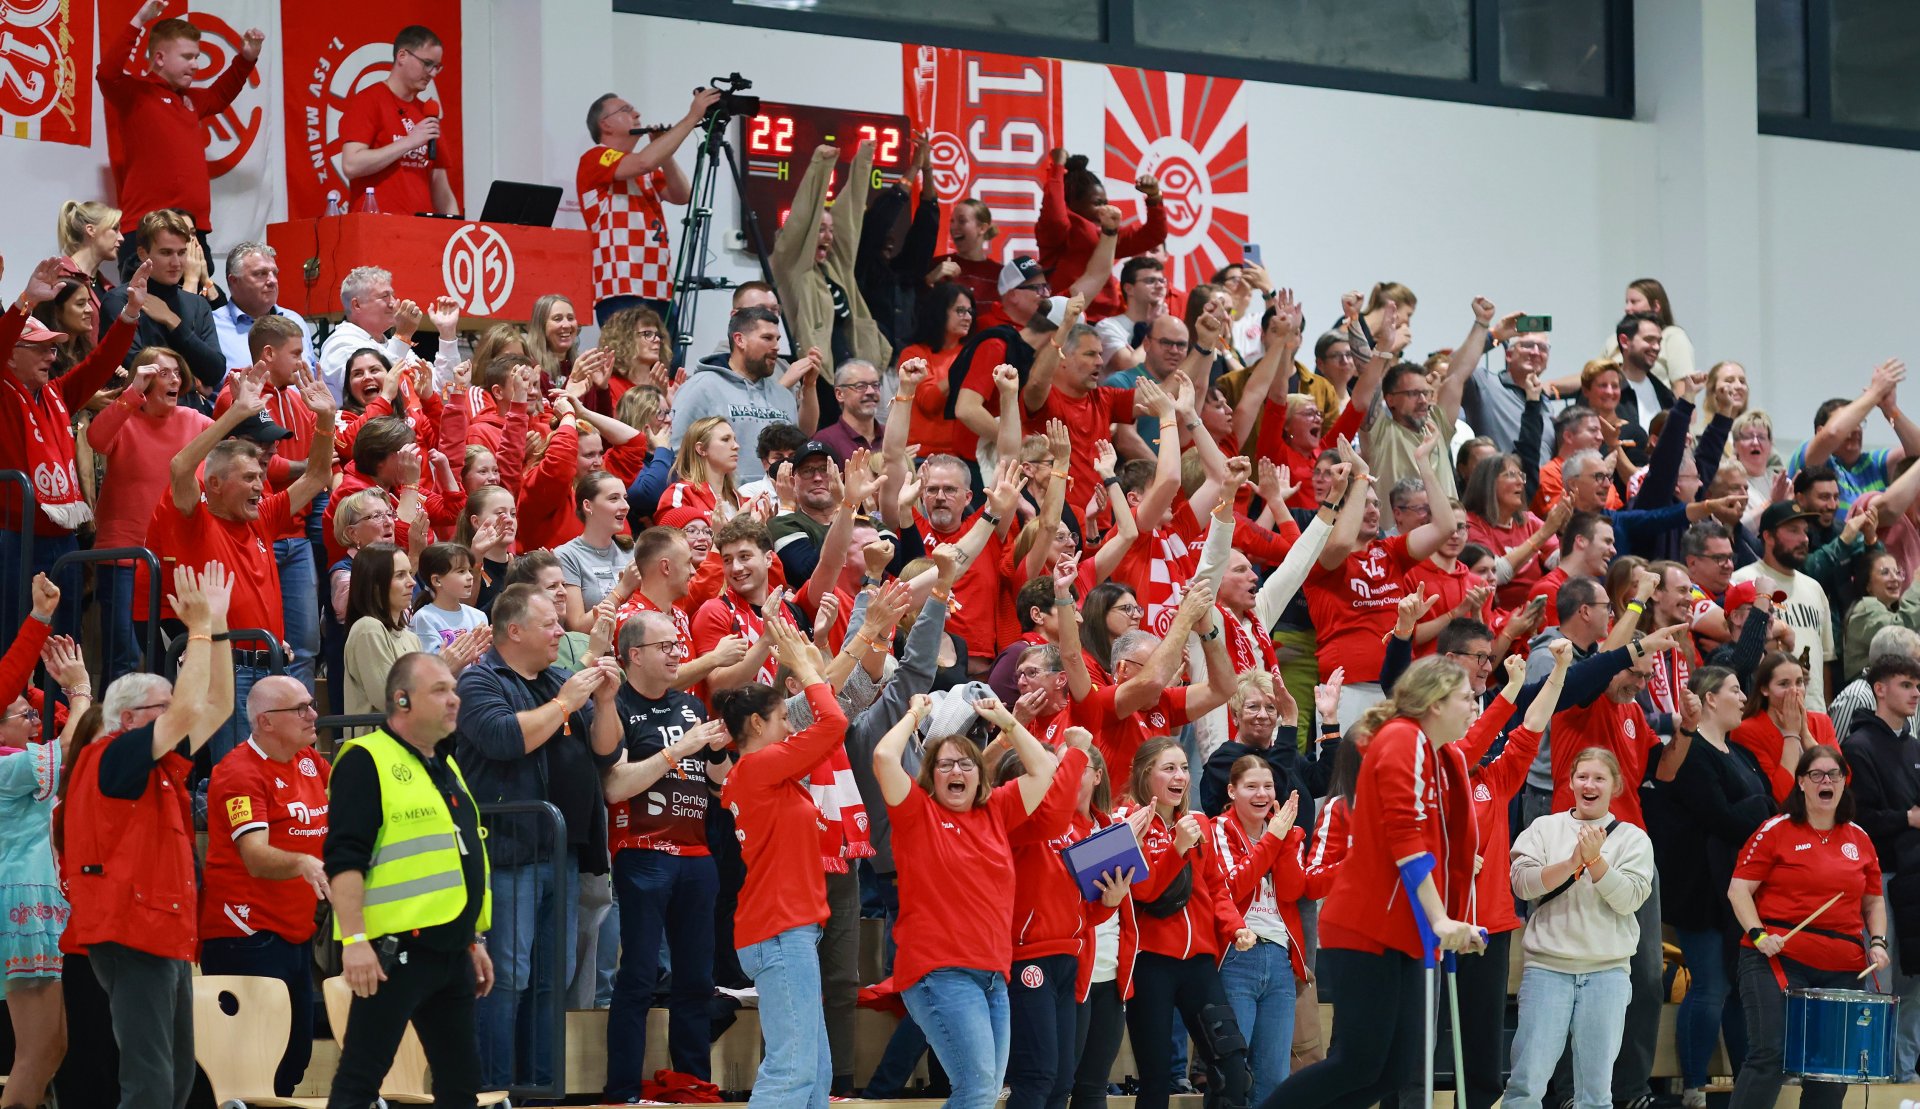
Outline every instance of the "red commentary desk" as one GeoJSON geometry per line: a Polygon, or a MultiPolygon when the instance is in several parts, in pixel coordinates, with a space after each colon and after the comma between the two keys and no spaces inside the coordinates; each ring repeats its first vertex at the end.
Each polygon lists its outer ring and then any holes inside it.
{"type": "Polygon", "coordinates": [[[585,315],[593,305],[591,260],[594,238],[590,232],[401,215],[353,214],[270,224],[267,238],[280,261],[280,303],[307,316],[340,317],[343,312],[339,297],[341,281],[355,266],[374,265],[391,271],[396,298],[416,301],[423,310],[442,295],[459,301],[464,324],[531,319],[535,299],[550,292],[565,295],[585,315]]]}

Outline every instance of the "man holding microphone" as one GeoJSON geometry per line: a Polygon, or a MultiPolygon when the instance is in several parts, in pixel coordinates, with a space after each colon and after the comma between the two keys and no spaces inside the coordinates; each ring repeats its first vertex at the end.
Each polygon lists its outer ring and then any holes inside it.
{"type": "Polygon", "coordinates": [[[349,183],[349,210],[359,211],[366,191],[371,188],[380,213],[410,215],[422,213],[458,215],[461,207],[453,193],[447,167],[455,163],[455,155],[440,139],[440,105],[420,99],[444,67],[444,46],[434,32],[420,25],[404,27],[394,39],[394,62],[386,79],[362,90],[348,101],[338,127],[342,145],[341,168],[349,183]]]}
{"type": "Polygon", "coordinates": [[[328,1104],[331,1109],[362,1109],[373,1102],[411,1020],[432,1071],[437,1103],[473,1105],[480,1085],[474,1000],[491,990],[494,974],[483,936],[491,911],[487,859],[476,805],[446,742],[455,730],[460,702],[453,676],[441,658],[417,652],[402,656],[389,672],[385,692],[388,720],[383,728],[344,744],[333,772],[325,863],[334,906],[335,934],[343,943],[343,975],[355,995],[328,1104]]]}

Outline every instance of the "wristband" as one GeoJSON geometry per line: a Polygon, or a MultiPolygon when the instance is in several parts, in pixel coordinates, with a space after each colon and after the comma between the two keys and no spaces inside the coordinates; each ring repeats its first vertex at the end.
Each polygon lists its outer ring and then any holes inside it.
{"type": "Polygon", "coordinates": [[[1869,943],[1869,947],[1879,946],[1880,947],[1887,947],[1888,943],[1885,937],[1879,936],[1870,937],[1869,943]]]}
{"type": "Polygon", "coordinates": [[[203,634],[190,634],[188,637],[188,642],[201,641],[207,642],[211,644],[213,640],[211,635],[203,634]]]}
{"type": "Polygon", "coordinates": [[[982,511],[981,518],[987,522],[994,528],[998,528],[1002,521],[1002,517],[988,509],[982,511]]]}
{"type": "Polygon", "coordinates": [[[1112,475],[1102,478],[1102,486],[1110,485],[1115,486],[1121,485],[1121,481],[1117,476],[1112,475]]]}
{"type": "Polygon", "coordinates": [[[1201,635],[1200,638],[1203,643],[1209,643],[1219,639],[1222,633],[1222,628],[1217,622],[1214,627],[1208,632],[1201,635]]]}
{"type": "Polygon", "coordinates": [[[1070,475],[1068,470],[1054,469],[1052,473],[1056,479],[1067,480],[1070,475]]]}
{"type": "Polygon", "coordinates": [[[1066,596],[1061,596],[1056,594],[1053,598],[1053,603],[1055,607],[1073,607],[1075,603],[1074,599],[1070,595],[1066,596]]]}
{"type": "Polygon", "coordinates": [[[1625,607],[1627,611],[1637,614],[1643,614],[1645,610],[1643,602],[1637,601],[1630,601],[1625,607]]]}
{"type": "Polygon", "coordinates": [[[63,687],[62,691],[69,699],[82,696],[91,698],[92,692],[89,684],[84,683],[70,688],[63,687]]]}
{"type": "Polygon", "coordinates": [[[903,394],[896,394],[893,398],[893,403],[911,403],[913,399],[911,396],[903,394]]]}
{"type": "Polygon", "coordinates": [[[1118,228],[1103,228],[1099,233],[1104,236],[1115,237],[1119,234],[1118,228]]]}
{"type": "Polygon", "coordinates": [[[1764,938],[1767,934],[1765,928],[1760,926],[1756,926],[1746,930],[1746,935],[1749,940],[1757,945],[1760,939],[1764,938]]]}
{"type": "Polygon", "coordinates": [[[53,621],[51,615],[43,616],[37,611],[30,612],[31,618],[40,622],[44,625],[51,626],[53,621]]]}
{"type": "Polygon", "coordinates": [[[362,932],[343,937],[341,941],[343,948],[352,946],[361,943],[366,943],[368,939],[367,935],[362,932]]]}
{"type": "Polygon", "coordinates": [[[868,575],[863,575],[860,580],[860,585],[863,589],[869,587],[878,587],[884,584],[882,579],[868,575]]]}
{"type": "Polygon", "coordinates": [[[951,587],[936,587],[930,591],[929,595],[931,599],[936,600],[945,605],[951,605],[951,587]]]}

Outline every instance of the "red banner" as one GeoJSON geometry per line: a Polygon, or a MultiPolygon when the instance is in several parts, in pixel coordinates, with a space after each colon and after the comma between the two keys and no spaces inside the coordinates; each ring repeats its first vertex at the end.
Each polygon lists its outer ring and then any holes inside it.
{"type": "MultiPolygon", "coordinates": [[[[943,206],[970,196],[987,204],[1000,231],[987,247],[997,261],[1019,253],[1038,255],[1033,231],[1039,215],[1046,156],[1061,134],[1062,86],[1060,61],[906,44],[902,54],[906,110],[915,131],[931,131],[936,186],[943,206]]],[[[943,223],[939,250],[951,249],[943,223]]]]}
{"type": "MultiPolygon", "coordinates": [[[[393,62],[392,39],[405,26],[416,23],[431,28],[444,44],[444,67],[422,98],[440,104],[442,143],[455,151],[461,150],[461,29],[459,0],[417,0],[401,6],[385,0],[332,0],[328,3],[282,2],[281,57],[285,75],[284,102],[287,168],[288,220],[324,216],[330,199],[346,199],[347,185],[340,167],[339,120],[351,96],[388,76],[393,62]]],[[[457,161],[448,169],[454,196],[463,196],[461,169],[457,161]]]]}
{"type": "Polygon", "coordinates": [[[1122,67],[1108,67],[1103,172],[1110,200],[1134,219],[1144,217],[1144,204],[1131,184],[1142,173],[1157,177],[1165,200],[1168,225],[1167,251],[1176,263],[1168,269],[1169,284],[1179,290],[1204,282],[1224,265],[1240,262],[1248,235],[1248,140],[1242,81],[1122,67]]]}
{"type": "Polygon", "coordinates": [[[94,5],[92,0],[0,0],[0,133],[9,137],[90,146],[94,90],[94,5]]]}

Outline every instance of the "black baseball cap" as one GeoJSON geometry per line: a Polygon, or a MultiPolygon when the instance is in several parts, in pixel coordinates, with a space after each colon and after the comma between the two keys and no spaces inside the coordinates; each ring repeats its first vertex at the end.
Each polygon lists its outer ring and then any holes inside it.
{"type": "Polygon", "coordinates": [[[789,461],[797,471],[802,464],[814,457],[825,457],[837,463],[837,456],[822,442],[816,439],[809,439],[792,455],[789,461]]]}
{"type": "Polygon", "coordinates": [[[1774,530],[1790,522],[1803,519],[1810,520],[1817,519],[1817,514],[1802,509],[1794,502],[1789,500],[1773,502],[1762,513],[1757,530],[1762,533],[1774,530]]]}
{"type": "Polygon", "coordinates": [[[230,433],[229,438],[240,438],[264,445],[268,445],[293,437],[293,432],[271,420],[263,411],[249,419],[244,420],[230,433]]]}

